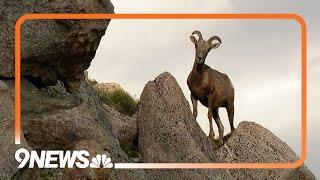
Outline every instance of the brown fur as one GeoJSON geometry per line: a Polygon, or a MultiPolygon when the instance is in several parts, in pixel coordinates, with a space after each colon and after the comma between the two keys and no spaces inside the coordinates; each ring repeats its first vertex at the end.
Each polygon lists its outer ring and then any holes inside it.
{"type": "Polygon", "coordinates": [[[234,114],[234,89],[230,80],[227,75],[219,72],[211,68],[205,64],[205,60],[207,55],[210,50],[219,47],[221,43],[221,39],[215,35],[207,41],[204,41],[200,32],[195,30],[192,35],[196,34],[200,37],[198,41],[194,36],[190,36],[191,41],[195,44],[196,54],[194,63],[193,68],[188,77],[187,83],[189,88],[191,92],[191,98],[193,106],[193,113],[195,120],[197,116],[197,101],[200,101],[204,106],[208,107],[208,117],[210,125],[210,130],[209,137],[213,139],[214,135],[212,124],[212,118],[214,118],[219,130],[219,142],[223,144],[223,138],[224,128],[220,120],[218,109],[220,107],[225,107],[227,110],[232,133],[234,130],[233,120],[234,114]],[[217,40],[218,42],[213,44],[212,41],[217,40]]]}

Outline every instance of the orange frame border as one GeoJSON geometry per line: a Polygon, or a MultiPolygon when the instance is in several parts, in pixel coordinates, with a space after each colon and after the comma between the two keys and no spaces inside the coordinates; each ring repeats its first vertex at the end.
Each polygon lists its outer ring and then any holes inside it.
{"type": "Polygon", "coordinates": [[[21,57],[21,43],[20,39],[21,35],[21,27],[25,21],[29,20],[62,19],[274,19],[293,20],[297,21],[301,29],[301,38],[302,47],[301,51],[302,55],[301,66],[301,125],[301,158],[297,161],[293,163],[115,163],[115,168],[149,169],[211,169],[216,168],[239,169],[288,169],[300,167],[304,162],[306,158],[307,146],[307,130],[306,126],[307,116],[307,27],[303,18],[296,14],[25,14],[18,19],[15,25],[15,144],[20,144],[20,136],[21,126],[20,128],[21,112],[20,85],[21,79],[20,75],[21,57]]]}

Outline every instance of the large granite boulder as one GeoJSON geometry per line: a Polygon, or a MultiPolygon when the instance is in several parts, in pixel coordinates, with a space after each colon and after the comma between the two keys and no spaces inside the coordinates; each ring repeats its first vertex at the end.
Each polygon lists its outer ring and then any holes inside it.
{"type": "MultiPolygon", "coordinates": [[[[140,98],[140,107],[137,115],[138,123],[139,148],[143,162],[151,163],[152,162],[206,162],[217,163],[221,162],[234,163],[253,162],[257,163],[274,162],[294,162],[299,158],[287,144],[283,142],[269,131],[256,123],[241,122],[234,133],[225,137],[226,141],[224,145],[217,150],[211,140],[206,136],[192,116],[190,107],[179,86],[173,76],[168,73],[163,73],[152,81],[148,82],[143,91],[140,98]]],[[[204,170],[167,170],[147,171],[151,179],[254,179],[315,179],[314,175],[304,166],[294,169],[268,169],[250,170],[246,169],[204,170]]]]}
{"type": "MultiPolygon", "coordinates": [[[[286,143],[282,141],[267,129],[253,122],[241,122],[232,135],[224,145],[218,150],[217,155],[218,156],[217,161],[219,162],[238,163],[242,163],[246,162],[251,163],[291,163],[296,162],[299,158],[293,151],[286,143]]],[[[288,179],[292,180],[309,179],[315,179],[314,175],[313,175],[304,165],[296,169],[260,170],[245,170],[241,169],[237,170],[230,170],[232,177],[239,179],[288,179]]]]}
{"type": "MultiPolygon", "coordinates": [[[[26,77],[40,87],[56,84],[58,79],[65,83],[68,91],[73,92],[79,89],[81,80],[84,72],[89,66],[94,57],[101,38],[104,34],[110,20],[29,20],[24,23],[22,29],[21,56],[22,66],[21,75],[26,77]]],[[[63,1],[55,0],[23,0],[19,1],[16,0],[12,1],[0,1],[0,27],[1,31],[0,36],[0,68],[1,66],[0,77],[14,78],[14,29],[17,19],[21,16],[27,13],[114,13],[113,6],[109,0],[94,0],[90,1],[74,0],[63,1]]]]}
{"type": "MultiPolygon", "coordinates": [[[[142,162],[151,163],[163,163],[202,162],[216,162],[216,157],[214,150],[213,144],[207,137],[195,120],[191,113],[190,107],[181,89],[173,76],[166,72],[160,75],[153,81],[148,82],[143,91],[140,98],[140,106],[138,114],[137,114],[139,134],[139,150],[141,154],[142,162]]],[[[160,171],[161,177],[171,179],[206,179],[215,178],[226,179],[230,178],[228,174],[221,170],[214,170],[174,170],[160,171]]]]}

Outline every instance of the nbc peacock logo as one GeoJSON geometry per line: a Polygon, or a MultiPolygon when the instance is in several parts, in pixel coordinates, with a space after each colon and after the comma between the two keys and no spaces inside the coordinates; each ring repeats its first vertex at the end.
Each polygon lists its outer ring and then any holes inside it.
{"type": "Polygon", "coordinates": [[[111,168],[113,167],[113,163],[111,162],[111,158],[104,154],[100,155],[101,154],[97,154],[95,158],[94,156],[91,161],[90,166],[92,168],[111,168]]]}

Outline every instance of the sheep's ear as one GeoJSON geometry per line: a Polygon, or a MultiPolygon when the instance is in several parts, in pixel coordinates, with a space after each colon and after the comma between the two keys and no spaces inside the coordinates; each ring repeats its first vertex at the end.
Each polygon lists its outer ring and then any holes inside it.
{"type": "Polygon", "coordinates": [[[197,41],[195,37],[194,36],[190,36],[190,39],[195,45],[197,41]]]}
{"type": "Polygon", "coordinates": [[[211,44],[210,47],[211,49],[215,49],[219,47],[220,45],[220,43],[213,43],[215,44],[211,44]]]}

